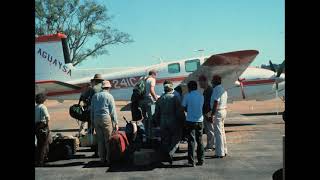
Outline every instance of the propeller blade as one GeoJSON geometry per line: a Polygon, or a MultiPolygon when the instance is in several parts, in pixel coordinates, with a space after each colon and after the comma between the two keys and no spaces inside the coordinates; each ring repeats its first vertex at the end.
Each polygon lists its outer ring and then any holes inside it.
{"type": "Polygon", "coordinates": [[[277,73],[277,78],[278,76],[279,78],[282,73],[284,69],[285,65],[285,60],[284,60],[279,67],[277,73]]]}
{"type": "Polygon", "coordinates": [[[269,61],[270,69],[275,72],[276,72],[276,70],[272,62],[271,61],[270,59],[269,61]]]}
{"type": "Polygon", "coordinates": [[[238,77],[238,80],[240,84],[240,88],[243,99],[245,99],[245,95],[244,91],[243,82],[241,82],[245,79],[240,80],[238,77]]]}
{"type": "MultiPolygon", "coordinates": [[[[279,98],[278,91],[278,89],[276,89],[276,99],[279,98]]],[[[277,112],[277,116],[279,113],[279,106],[277,106],[277,111],[276,109],[277,112]]],[[[277,82],[277,84],[278,84],[278,83],[277,82]]]]}

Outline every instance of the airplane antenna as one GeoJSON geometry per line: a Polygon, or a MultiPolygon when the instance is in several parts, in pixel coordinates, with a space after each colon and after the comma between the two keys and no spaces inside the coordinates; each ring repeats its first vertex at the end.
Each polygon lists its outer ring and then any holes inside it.
{"type": "Polygon", "coordinates": [[[194,52],[201,52],[201,57],[205,57],[204,56],[203,52],[206,50],[203,49],[197,49],[199,50],[194,50],[194,52]]]}

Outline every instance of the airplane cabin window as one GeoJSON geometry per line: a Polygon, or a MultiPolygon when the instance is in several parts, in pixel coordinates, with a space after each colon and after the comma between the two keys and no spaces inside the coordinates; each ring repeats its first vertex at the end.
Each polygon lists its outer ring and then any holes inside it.
{"type": "Polygon", "coordinates": [[[169,64],[168,67],[168,72],[171,73],[179,73],[180,71],[180,64],[178,63],[171,63],[173,64],[169,64]]]}
{"type": "Polygon", "coordinates": [[[188,72],[193,72],[197,70],[200,65],[200,60],[198,59],[193,59],[195,60],[191,60],[185,61],[185,71],[188,72]]]}

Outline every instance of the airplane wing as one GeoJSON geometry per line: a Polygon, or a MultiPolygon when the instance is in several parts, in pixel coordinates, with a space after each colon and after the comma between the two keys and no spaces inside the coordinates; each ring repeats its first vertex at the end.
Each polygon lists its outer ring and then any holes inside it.
{"type": "MultiPolygon", "coordinates": [[[[231,52],[220,54],[213,55],[206,60],[197,70],[192,73],[182,82],[183,86],[188,82],[192,80],[198,81],[199,76],[202,75],[206,76],[210,82],[213,75],[220,75],[222,78],[222,84],[226,90],[232,87],[238,79],[241,74],[243,73],[258,54],[259,52],[255,50],[245,50],[243,51],[239,51],[231,52]]],[[[184,87],[184,92],[186,87],[184,87]]]]}
{"type": "Polygon", "coordinates": [[[44,93],[48,95],[49,96],[61,95],[70,93],[74,93],[81,92],[81,87],[74,85],[58,81],[38,81],[36,82],[35,83],[35,89],[36,94],[39,93],[44,93]]]}

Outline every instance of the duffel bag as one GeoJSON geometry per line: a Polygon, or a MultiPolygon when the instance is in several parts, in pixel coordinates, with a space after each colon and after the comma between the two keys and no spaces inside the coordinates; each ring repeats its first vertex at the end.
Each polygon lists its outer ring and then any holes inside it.
{"type": "Polygon", "coordinates": [[[125,133],[117,131],[113,133],[109,141],[110,147],[110,159],[111,163],[116,162],[122,161],[125,160],[128,147],[129,143],[125,133]]]}
{"type": "Polygon", "coordinates": [[[90,112],[88,110],[84,110],[84,108],[79,104],[76,104],[72,105],[69,109],[69,113],[71,117],[77,119],[77,120],[86,122],[90,121],[90,112]]]}

